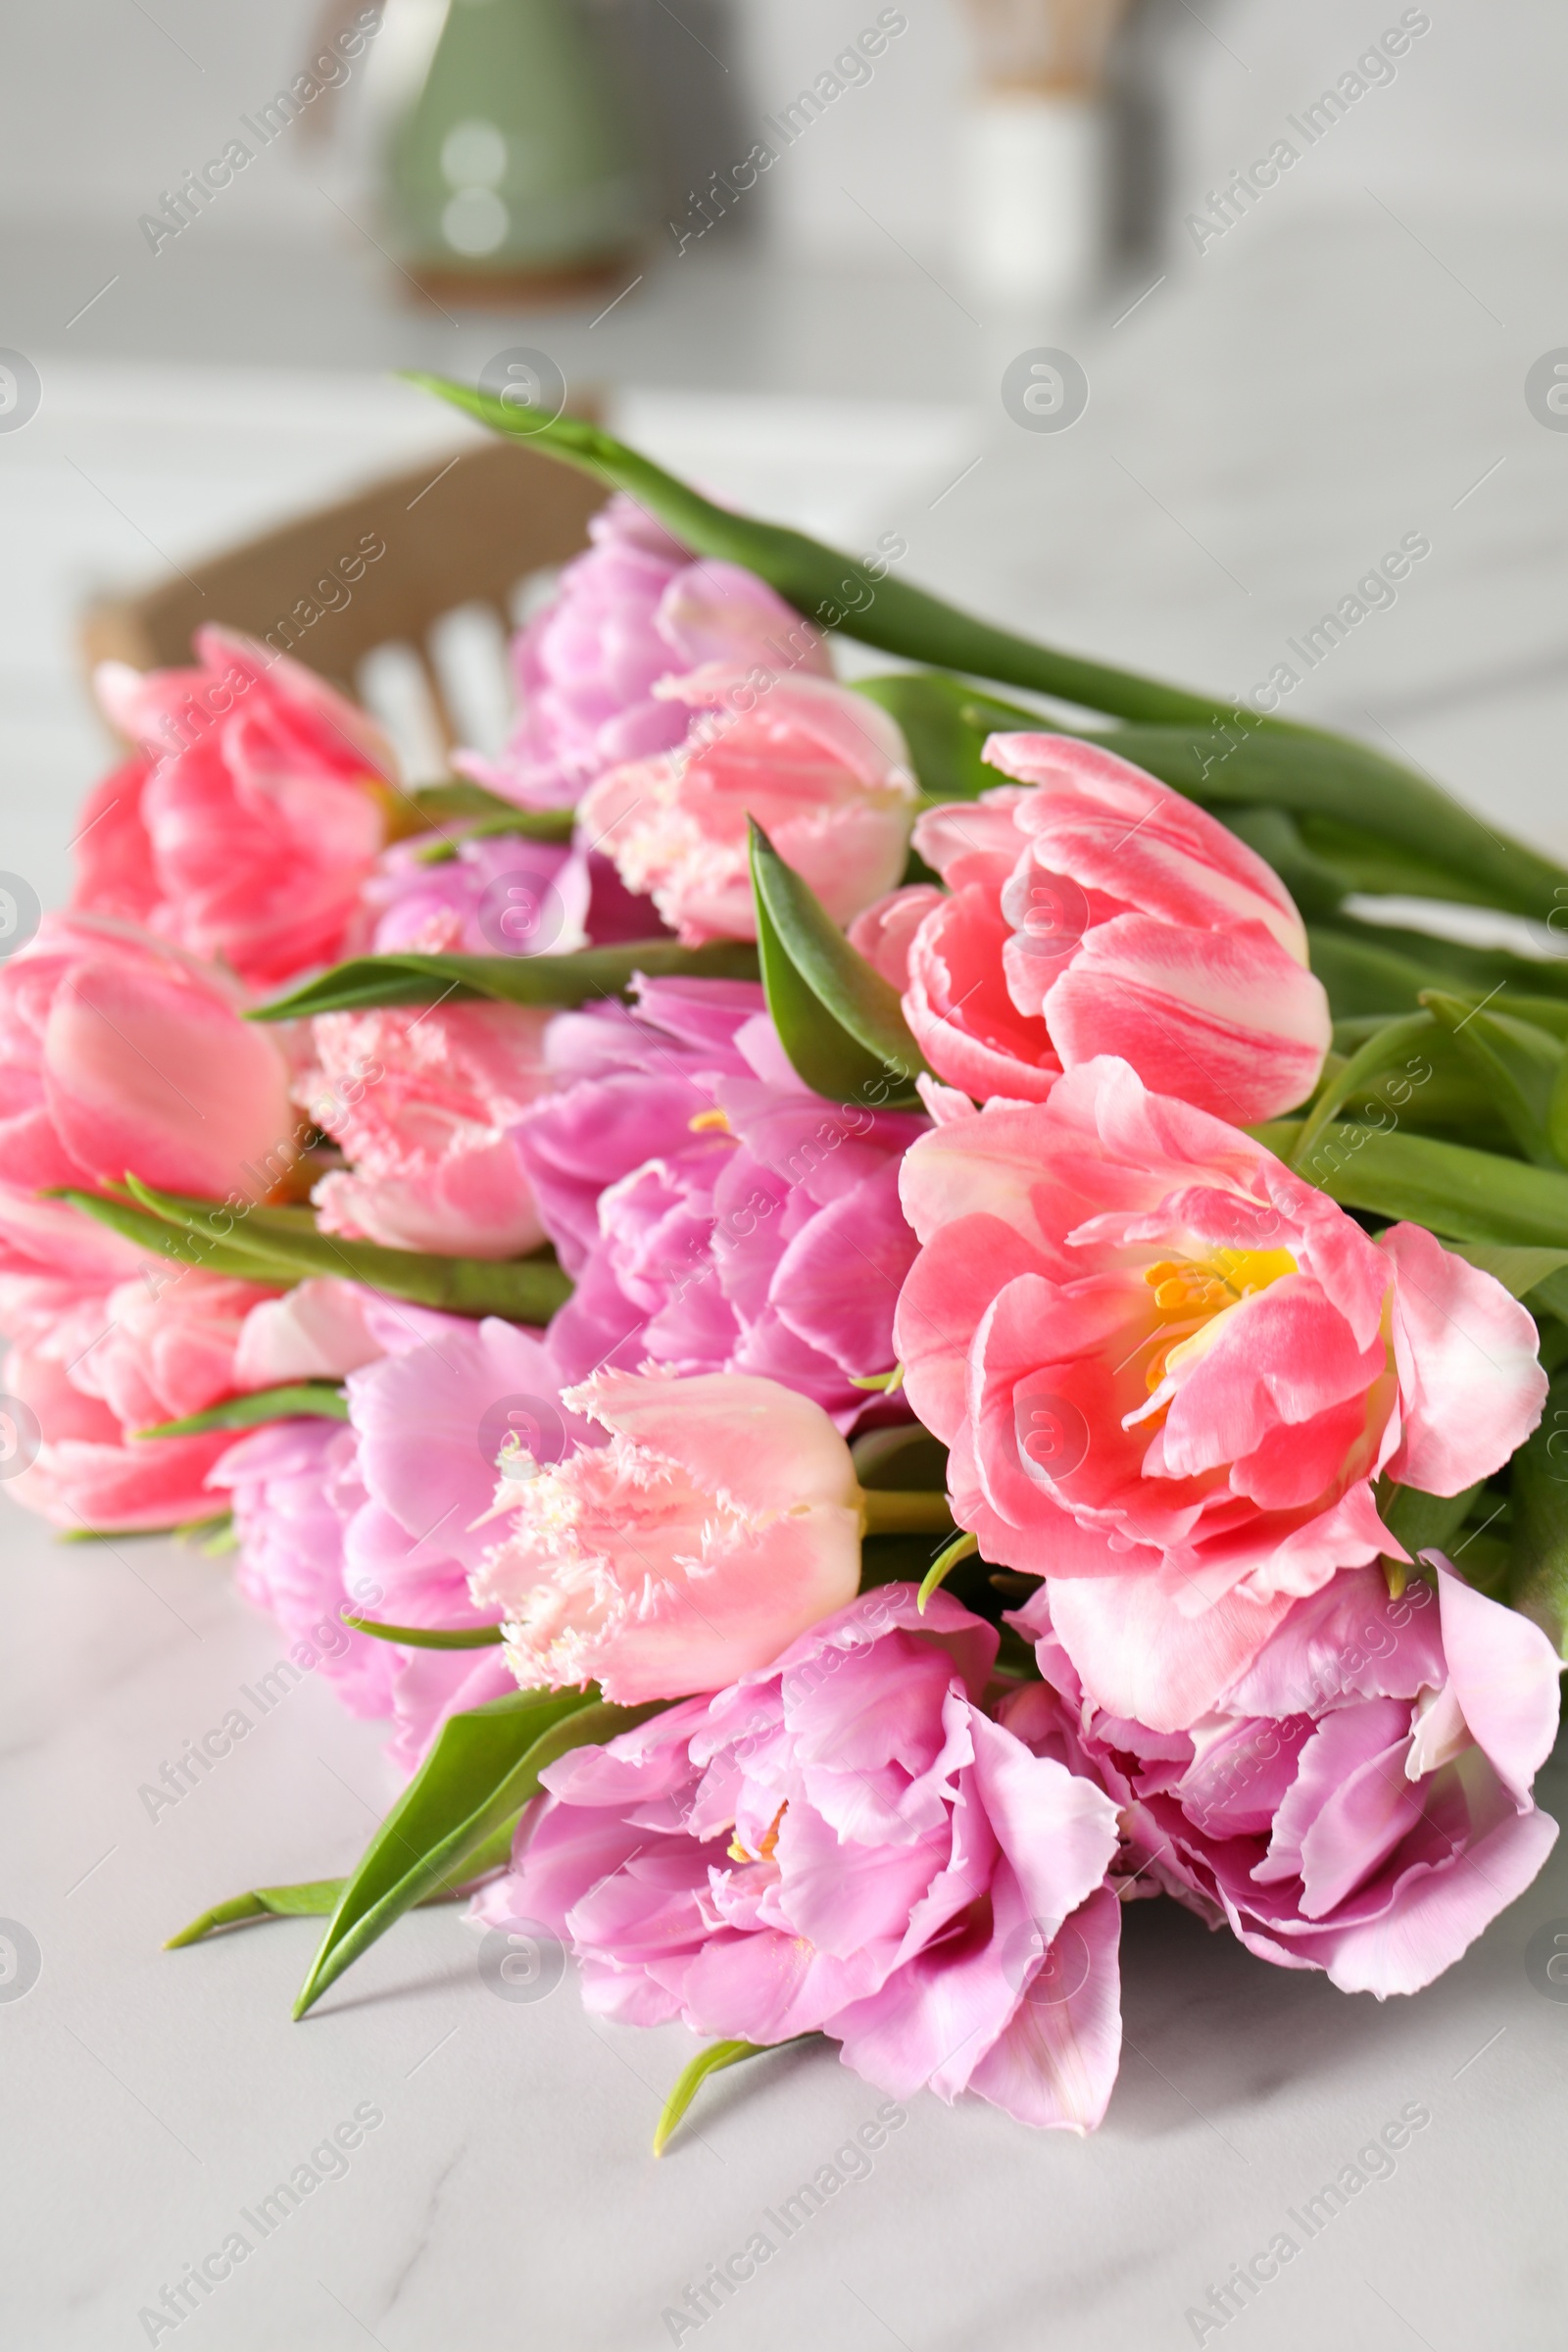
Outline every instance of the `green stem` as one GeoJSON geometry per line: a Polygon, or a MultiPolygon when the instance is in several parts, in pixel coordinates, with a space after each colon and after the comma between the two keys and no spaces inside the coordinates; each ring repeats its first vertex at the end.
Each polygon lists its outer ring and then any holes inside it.
{"type": "MultiPolygon", "coordinates": [[[[716,505],[595,424],[565,415],[543,426],[531,413],[525,422],[499,399],[433,374],[405,369],[408,378],[487,424],[631,495],[697,554],[733,562],[757,572],[808,617],[910,660],[999,680],[1092,709],[1149,721],[1211,720],[1219,708],[1213,699],[1117,668],[1052,651],[965,613],[920,589],[887,576],[875,581],[852,560],[796,530],[766,523],[716,505]]],[[[1269,724],[1249,712],[1251,724],[1269,724]]]]}
{"type": "Polygon", "coordinates": [[[947,1494],[941,1493],[868,1489],[860,1493],[864,1529],[867,1535],[947,1532],[955,1525],[947,1494]]]}
{"type": "Polygon", "coordinates": [[[410,378],[489,425],[631,495],[697,554],[736,563],[756,572],[809,619],[918,663],[995,681],[1137,722],[1147,731],[1143,749],[1113,747],[1197,798],[1321,808],[1486,879],[1499,905],[1546,916],[1568,872],[1521,844],[1502,840],[1423,776],[1352,740],[1051,649],[968,614],[906,581],[881,576],[806,535],[721,508],[594,424],[565,415],[547,424],[509,409],[500,399],[431,374],[408,370],[410,378]]]}

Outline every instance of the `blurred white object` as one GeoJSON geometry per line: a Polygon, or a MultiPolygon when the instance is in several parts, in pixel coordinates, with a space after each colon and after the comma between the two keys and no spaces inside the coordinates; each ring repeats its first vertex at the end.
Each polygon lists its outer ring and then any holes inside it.
{"type": "Polygon", "coordinates": [[[976,285],[1000,299],[1076,299],[1090,292],[1103,270],[1107,240],[1107,148],[1104,110],[1096,97],[1018,91],[983,91],[969,106],[963,127],[965,259],[976,285]]]}
{"type": "Polygon", "coordinates": [[[962,139],[963,184],[959,214],[966,266],[977,287],[999,299],[1074,301],[1091,293],[1103,272],[1109,242],[1108,138],[1102,89],[1106,60],[1127,0],[965,0],[977,46],[979,86],[968,106],[962,139]]]}

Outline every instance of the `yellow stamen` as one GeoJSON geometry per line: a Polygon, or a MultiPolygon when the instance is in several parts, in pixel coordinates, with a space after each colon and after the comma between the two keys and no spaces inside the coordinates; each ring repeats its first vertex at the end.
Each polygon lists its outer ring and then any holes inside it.
{"type": "Polygon", "coordinates": [[[1162,1316],[1180,1320],[1183,1329],[1169,1333],[1155,1348],[1145,1375],[1149,1392],[1153,1393],[1168,1375],[1171,1360],[1191,1338],[1198,1347],[1195,1330],[1298,1268],[1289,1250],[1250,1250],[1215,1248],[1203,1259],[1162,1260],[1145,1269],[1143,1278],[1152,1291],[1155,1309],[1162,1316]]]}
{"type": "Polygon", "coordinates": [[[732,1841],[727,1851],[730,1858],[740,1864],[772,1860],[776,1848],[780,1825],[788,1806],[787,1799],[778,1809],[767,1831],[760,1841],[758,1853],[753,1856],[737,1838],[732,1841]]]}
{"type": "Polygon", "coordinates": [[[694,1115],[689,1121],[689,1131],[696,1133],[710,1130],[730,1131],[727,1114],[722,1107],[714,1106],[694,1115]]]}

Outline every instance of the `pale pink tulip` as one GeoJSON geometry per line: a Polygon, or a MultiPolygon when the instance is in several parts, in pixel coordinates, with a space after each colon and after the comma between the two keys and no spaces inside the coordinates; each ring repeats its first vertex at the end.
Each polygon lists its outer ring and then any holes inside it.
{"type": "Polygon", "coordinates": [[[1107,1053],[1129,1061],[1148,1085],[1243,1125],[1275,1116],[1310,1095],[1332,1038],[1327,997],[1308,969],[1305,932],[1290,895],[1271,868],[1213,817],[1116,755],[1068,737],[1015,733],[990,737],[983,756],[1017,784],[927,811],[916,823],[913,846],[950,887],[944,898],[919,885],[866,910],[851,938],[903,993],[906,1019],[935,1071],[975,1099],[1045,1100],[1061,1070],[1107,1053]]]}
{"type": "Polygon", "coordinates": [[[88,915],[48,915],[33,942],[0,967],[0,1189],[15,1199],[51,1187],[90,1190],[122,1182],[128,1171],[157,1187],[221,1200],[260,1199],[292,1164],[298,1118],[289,1102],[287,1063],[273,1034],[241,1018],[239,994],[217,970],[117,919],[88,915]]]}
{"type": "Polygon", "coordinates": [[[802,673],[780,676],[711,665],[662,682],[660,693],[711,715],[675,751],[614,769],[590,788],[579,809],[584,836],[612,857],[629,889],[651,894],[659,913],[687,944],[757,936],[748,861],[748,816],[757,818],[783,861],[804,876],[836,922],[844,925],[895,884],[906,862],[915,791],[901,731],[875,704],[829,681],[802,673]]]}
{"type": "Polygon", "coordinates": [[[563,1403],[608,1429],[611,1443],[547,1463],[521,1456],[497,1500],[511,1515],[511,1529],[473,1577],[474,1599],[504,1617],[512,1668],[523,1687],[599,1683],[609,1698],[627,1703],[710,1690],[774,1658],[790,1640],[852,1597],[859,1576],[860,1494],[848,1447],[820,1406],[767,1379],[728,1373],[688,1378],[603,1372],[564,1395],[563,1403]]]}

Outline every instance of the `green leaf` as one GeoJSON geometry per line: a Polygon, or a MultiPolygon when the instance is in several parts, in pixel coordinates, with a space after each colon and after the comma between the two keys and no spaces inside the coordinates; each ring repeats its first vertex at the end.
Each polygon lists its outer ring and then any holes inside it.
{"type": "Polygon", "coordinates": [[[460,829],[416,848],[413,854],[415,863],[432,865],[454,861],[464,842],[502,837],[515,837],[559,845],[570,842],[576,814],[572,809],[530,810],[513,808],[505,813],[493,813],[464,824],[460,829]]]}
{"type": "Polygon", "coordinates": [[[408,377],[507,436],[526,438],[531,448],[573,465],[611,486],[625,490],[698,555],[730,561],[755,571],[808,618],[911,661],[1020,685],[1091,709],[1150,718],[1207,718],[1214,707],[1207,698],[1089,661],[1058,654],[966,614],[919,588],[872,569],[795,530],[759,521],[709,500],[595,424],[565,415],[544,425],[532,411],[524,423],[501,399],[429,373],[408,370],[408,377]]]}
{"type": "MultiPolygon", "coordinates": [[[[217,1904],[165,1942],[165,1950],[192,1944],[217,1930],[266,1917],[328,1916],[336,1910],[348,1881],[338,1879],[260,1888],[217,1904]]],[[[458,1899],[484,1877],[510,1860],[515,1815],[466,1856],[461,1865],[420,1898],[422,1906],[458,1899]]]]}
{"type": "Polygon", "coordinates": [[[500,1624],[465,1629],[447,1629],[401,1626],[357,1616],[344,1615],[343,1622],[350,1627],[374,1638],[410,1646],[453,1650],[497,1645],[504,1641],[504,1629],[500,1624]]]}
{"type": "Polygon", "coordinates": [[[973,799],[1006,781],[997,769],[984,763],[980,756],[985,734],[968,720],[963,699],[949,690],[956,683],[930,672],[908,671],[855,680],[853,689],[878,705],[895,720],[904,735],[915,774],[924,794],[937,803],[973,799]]]}
{"type": "Polygon", "coordinates": [[[334,1010],[483,1000],[514,1004],[570,1006],[625,994],[635,974],[757,978],[757,950],[748,942],[719,941],[689,949],[666,937],[558,956],[485,956],[401,953],[356,958],[339,965],[272,1003],[252,1008],[246,1017],[263,1021],[289,1019],[334,1010]]]}
{"type": "Polygon", "coordinates": [[[259,1888],[216,1904],[164,1942],[165,1950],[186,1947],[220,1929],[264,1917],[320,1916],[330,1914],[339,1899],[344,1884],[340,1878],[314,1882],[259,1888]]]}
{"type": "Polygon", "coordinates": [[[184,1437],[218,1429],[243,1429],[293,1417],[316,1417],[347,1421],[350,1413],[342,1388],[322,1383],[306,1383],[254,1392],[231,1398],[197,1413],[131,1433],[141,1439],[184,1437]]]}
{"type": "Polygon", "coordinates": [[[1306,1165],[1319,1138],[1346,1102],[1362,1099],[1370,1082],[1411,1061],[1413,1051],[1437,1028],[1432,1014],[1424,1011],[1381,1025],[1350,1056],[1314,1098],[1298,1139],[1291,1164],[1299,1171],[1306,1165]]]}
{"type": "MultiPolygon", "coordinates": [[[[691,2061],[678,2078],[665,2102],[657,2124],[653,2144],[654,2156],[661,2156],[703,2083],[712,2074],[749,2058],[763,2054],[768,2048],[789,2046],[788,2042],[774,2045],[759,2045],[741,2040],[723,2040],[712,2044],[691,2061]]],[[[800,2040],[812,2037],[800,2035],[790,2038],[800,2040]]]]}
{"type": "Polygon", "coordinates": [[[574,1745],[604,1740],[660,1711],[664,1702],[624,1709],[576,1690],[564,1691],[518,1691],[448,1719],[423,1763],[379,1828],[342,1893],[294,2008],[296,2019],[405,1912],[454,1873],[538,1791],[538,1772],[574,1745]]]}
{"type": "Polygon", "coordinates": [[[1494,1276],[1515,1298],[1525,1298],[1568,1264],[1568,1249],[1531,1248],[1468,1241],[1456,1241],[1449,1245],[1455,1253],[1479,1269],[1494,1276]]]}
{"type": "Polygon", "coordinates": [[[952,1571],[963,1560],[978,1553],[979,1540],[973,1533],[964,1532],[941,1551],[920,1584],[917,1596],[917,1610],[923,1615],[930,1597],[944,1583],[952,1571]]]}
{"type": "Polygon", "coordinates": [[[1426,858],[1412,845],[1389,843],[1364,826],[1324,814],[1303,810],[1298,822],[1304,851],[1338,874],[1343,890],[1368,896],[1402,896],[1464,904],[1491,903],[1479,895],[1475,879],[1426,858]]]}
{"type": "Polygon", "coordinates": [[[1451,1036],[1525,1155],[1538,1166],[1558,1167],[1563,1164],[1549,1141],[1547,1123],[1555,1090],[1568,1060],[1562,1041],[1533,1023],[1442,991],[1425,991],[1422,1002],[1451,1036]]]}
{"type": "Polygon", "coordinates": [[[797,531],[760,522],[714,504],[595,424],[564,416],[547,424],[510,409],[499,398],[427,373],[409,371],[415,380],[491,427],[631,494],[696,554],[735,562],[758,573],[807,616],[916,663],[1004,683],[1137,722],[1144,748],[1124,753],[1157,775],[1213,800],[1310,808],[1371,829],[1461,876],[1471,875],[1490,903],[1544,917],[1568,872],[1520,843],[1507,843],[1429,780],[1364,745],[1045,647],[980,620],[886,571],[882,576],[797,531]]]}
{"type": "MultiPolygon", "coordinates": [[[[1568,1248],[1568,1176],[1431,1137],[1337,1122],[1322,1132],[1300,1173],[1342,1204],[1397,1221],[1406,1219],[1460,1240],[1568,1248]]],[[[1300,1133],[1299,1121],[1284,1120],[1253,1127],[1247,1131],[1289,1163],[1300,1133]]]]}
{"type": "Polygon", "coordinates": [[[1568,1374],[1552,1380],[1541,1424],[1513,1457],[1511,1477],[1512,1520],[1508,1596],[1511,1604],[1543,1628],[1561,1655],[1568,1655],[1568,1374]]]}
{"type": "Polygon", "coordinates": [[[804,880],[778,857],[762,828],[751,819],[751,857],[762,974],[770,1013],[792,1066],[807,1085],[831,1100],[892,1108],[919,1102],[912,1080],[928,1068],[905,1021],[898,994],[846,940],[804,880]]]}
{"type": "Polygon", "coordinates": [[[133,1240],[216,1271],[236,1264],[249,1279],[288,1286],[312,1275],[340,1275],[388,1295],[470,1317],[494,1316],[542,1327],[572,1293],[570,1280],[550,1257],[491,1260],[408,1251],[319,1233],[309,1212],[254,1209],[242,1220],[221,1203],[164,1193],[131,1177],[126,1180],[136,1207],[79,1193],[66,1196],[133,1240]],[[217,1246],[209,1239],[213,1220],[228,1216],[230,1230],[217,1246]]]}
{"type": "Polygon", "coordinates": [[[1378,1494],[1378,1513],[1393,1537],[1416,1559],[1428,1548],[1446,1549],[1452,1538],[1463,1527],[1475,1498],[1483,1492],[1483,1481],[1455,1496],[1444,1497],[1389,1482],[1378,1494]]]}
{"type": "Polygon", "coordinates": [[[202,1239],[125,1200],[63,1187],[49,1196],[63,1200],[140,1248],[178,1263],[200,1266],[213,1273],[255,1282],[270,1282],[287,1289],[297,1277],[284,1261],[202,1239]]]}

